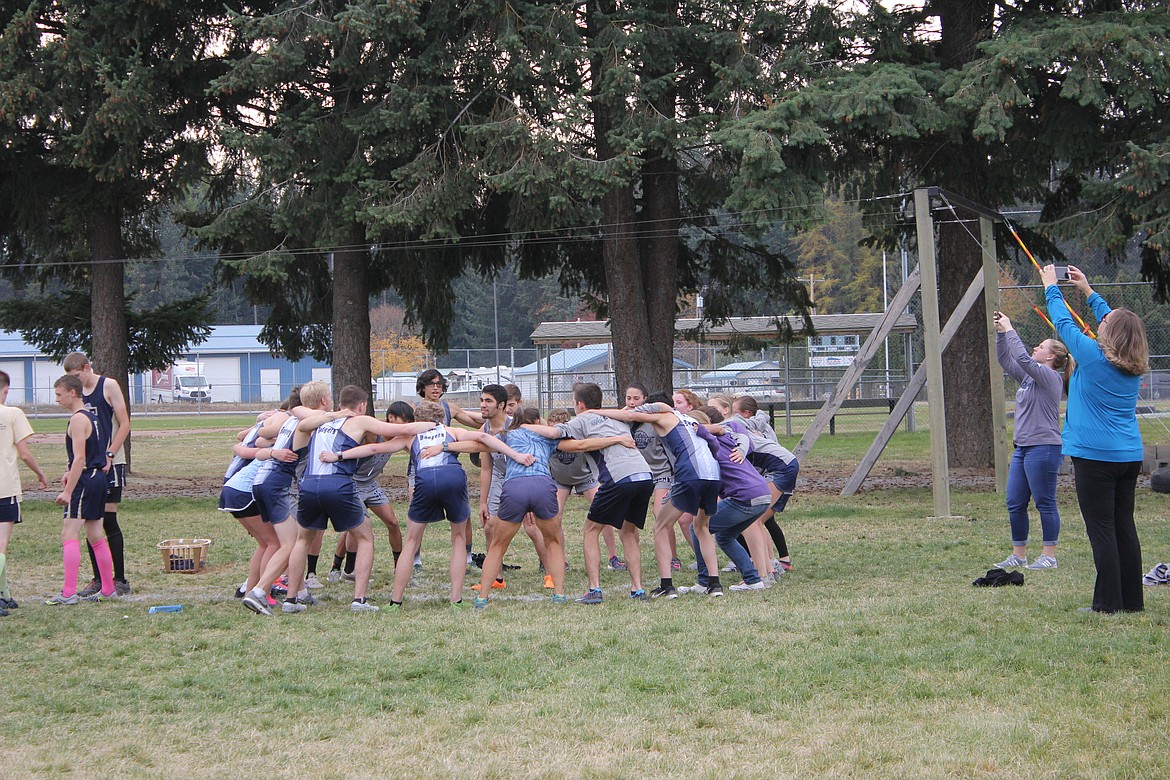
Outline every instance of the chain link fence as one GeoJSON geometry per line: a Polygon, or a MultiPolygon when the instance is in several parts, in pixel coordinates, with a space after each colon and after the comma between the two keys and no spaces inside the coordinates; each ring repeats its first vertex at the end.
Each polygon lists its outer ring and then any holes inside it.
{"type": "MultiPolygon", "coordinates": [[[[853,359],[868,333],[852,337],[800,339],[788,345],[774,346],[748,354],[731,355],[718,345],[678,342],[675,346],[674,388],[688,388],[704,398],[715,394],[755,396],[760,406],[772,414],[779,434],[792,438],[801,436],[853,359]]],[[[877,433],[923,358],[921,331],[913,334],[891,336],[880,349],[830,426],[829,433],[877,433]]],[[[1152,285],[1141,282],[1094,283],[1094,287],[1112,306],[1130,308],[1145,320],[1149,342],[1151,371],[1143,380],[1139,413],[1156,416],[1170,410],[1170,311],[1154,301],[1152,285]]],[[[572,386],[578,382],[596,382],[603,389],[606,404],[621,405],[625,388],[616,388],[610,346],[599,345],[554,353],[552,373],[542,380],[540,407],[572,407],[572,386]],[[558,356],[569,355],[568,361],[558,365],[558,356]]],[[[1000,287],[1002,306],[1028,346],[1053,336],[1053,330],[1033,307],[1047,313],[1040,285],[1007,285],[1000,287]]],[[[454,350],[438,363],[449,379],[461,372],[477,381],[481,366],[491,366],[495,350],[454,350]]],[[[530,361],[522,365],[517,359],[510,377],[530,402],[537,399],[536,350],[514,350],[530,361]]],[[[925,390],[903,424],[903,430],[914,430],[925,424],[925,390]]],[[[1096,323],[1076,291],[1065,297],[1091,326],[1096,323]]],[[[453,380],[453,393],[466,392],[466,402],[475,404],[478,388],[461,387],[453,380]]],[[[1005,381],[1007,408],[1012,411],[1017,385],[1008,377],[1005,381]]],[[[917,298],[910,310],[921,321],[917,298]]],[[[495,381],[494,369],[488,370],[490,381],[495,381]]]]}

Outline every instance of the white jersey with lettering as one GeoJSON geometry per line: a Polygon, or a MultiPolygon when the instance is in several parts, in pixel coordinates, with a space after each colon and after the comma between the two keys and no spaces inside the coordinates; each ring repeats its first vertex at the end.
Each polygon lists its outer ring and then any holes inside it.
{"type": "Polygon", "coordinates": [[[410,448],[410,460],[411,468],[416,474],[422,470],[447,466],[461,467],[456,454],[451,452],[441,452],[434,456],[427,458],[419,457],[422,451],[433,445],[440,445],[455,441],[443,425],[436,423],[435,427],[422,432],[415,436],[410,448]]]}

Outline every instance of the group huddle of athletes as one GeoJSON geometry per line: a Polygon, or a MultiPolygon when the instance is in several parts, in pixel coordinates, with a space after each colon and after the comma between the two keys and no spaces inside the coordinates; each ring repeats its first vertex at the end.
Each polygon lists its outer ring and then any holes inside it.
{"type": "Polygon", "coordinates": [[[340,533],[329,578],[354,581],[353,612],[379,611],[366,597],[374,558],[374,533],[366,508],[384,521],[396,565],[388,610],[399,609],[415,569],[424,532],[430,524],[447,520],[451,538],[449,602],[462,607],[464,578],[473,559],[471,509],[460,453],[468,453],[480,467],[480,523],[487,543],[473,605],[486,608],[492,591],[506,588],[503,557],[521,526],[533,540],[553,603],[565,603],[565,545],[561,517],[567,497],[574,491],[591,501],[584,525],[584,560],[588,589],[576,603],[601,604],[601,542],[607,544],[610,569],[629,572],[631,599],[674,598],[683,593],[723,596],[715,547],[723,549],[742,580],[730,590],[766,590],[791,564],[784,536],[774,517],[793,492],[799,467],[794,455],[779,444],[768,420],[751,397],[700,399],[688,390],[651,396],[639,384],[626,388],[624,409],[603,409],[600,386],[585,382],[574,387],[574,410],[551,411],[546,421],[534,407],[522,405],[515,386],[485,385],[478,414],[441,399],[448,385],[440,372],[431,368],[417,378],[420,403],[391,403],[382,422],[369,414],[369,393],[352,385],[340,389],[335,404],[328,384],[312,381],[294,390],[283,406],[238,435],[219,505],[238,519],[258,544],[237,595],[252,612],[272,616],[282,594],[281,612],[297,614],[318,603],[310,591],[321,585],[315,569],[327,524],[340,533]],[[391,454],[408,451],[409,504],[405,537],[378,479],[391,454]],[[697,584],[676,588],[672,577],[680,568],[675,529],[680,527],[696,552],[697,584]],[[653,543],[660,584],[648,592],[643,586],[640,540],[649,511],[653,518],[653,543]],[[617,555],[614,531],[621,541],[625,561],[617,555]]]}

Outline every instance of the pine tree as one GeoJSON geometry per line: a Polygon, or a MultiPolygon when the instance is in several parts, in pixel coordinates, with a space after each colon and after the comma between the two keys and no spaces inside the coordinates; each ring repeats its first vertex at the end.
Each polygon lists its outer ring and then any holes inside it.
{"type": "Polygon", "coordinates": [[[99,0],[6,3],[0,10],[0,126],[6,141],[0,155],[0,231],[6,272],[45,281],[58,279],[66,291],[41,310],[46,320],[28,321],[32,308],[9,302],[7,322],[18,325],[57,355],[63,349],[85,348],[97,368],[126,387],[128,373],[167,358],[156,350],[162,344],[179,344],[202,331],[206,300],[202,295],[151,313],[129,311],[123,273],[127,258],[153,254],[157,246],[146,228],[157,212],[206,169],[208,124],[213,107],[205,88],[234,50],[223,25],[224,4],[166,0],[144,4],[99,0]]]}
{"type": "MultiPolygon", "coordinates": [[[[1029,201],[1044,205],[1040,231],[1029,237],[1075,235],[1116,248],[1137,234],[1143,243],[1144,271],[1165,286],[1169,275],[1165,239],[1170,210],[1160,182],[1170,168],[1157,151],[1165,149],[1170,71],[1166,61],[1170,14],[1163,2],[936,0],[923,8],[872,3],[862,13],[824,10],[830,21],[810,29],[805,57],[790,59],[786,77],[800,76],[797,88],[780,88],[735,128],[732,140],[743,152],[745,162],[734,201],[744,210],[775,199],[774,188],[843,187],[848,196],[873,200],[873,210],[889,211],[892,195],[936,184],[993,209],[1029,201]]],[[[943,357],[951,463],[958,466],[987,466],[992,460],[988,365],[981,310],[977,304],[943,357]]],[[[948,214],[937,236],[941,303],[946,318],[983,261],[971,229],[948,214]]],[[[1056,249],[1054,244],[1037,242],[1032,248],[1056,249]]]]}
{"type": "Polygon", "coordinates": [[[453,169],[457,180],[444,187],[440,169],[410,169],[427,150],[444,147],[453,121],[477,104],[501,99],[481,87],[468,59],[477,16],[454,3],[416,4],[337,0],[332,2],[284,2],[235,20],[241,35],[251,41],[255,52],[214,85],[222,95],[250,95],[223,132],[231,152],[211,215],[189,216],[206,242],[251,256],[223,263],[224,279],[242,279],[252,301],[272,307],[260,337],[274,349],[294,358],[306,352],[333,362],[334,384],[370,385],[369,298],[390,286],[400,294],[407,311],[407,327],[420,331],[430,346],[443,351],[452,318],[451,282],[473,261],[487,268],[502,265],[503,244],[464,248],[457,243],[461,236],[490,232],[491,208],[485,208],[469,167],[441,158],[437,165],[453,169]]]}

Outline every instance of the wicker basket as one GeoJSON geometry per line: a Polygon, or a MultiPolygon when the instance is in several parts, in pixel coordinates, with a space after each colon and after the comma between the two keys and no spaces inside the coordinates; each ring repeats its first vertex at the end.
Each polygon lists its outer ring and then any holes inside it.
{"type": "Polygon", "coordinates": [[[171,539],[160,542],[156,547],[161,551],[165,572],[191,574],[202,572],[206,564],[206,558],[211,539],[171,539]]]}

